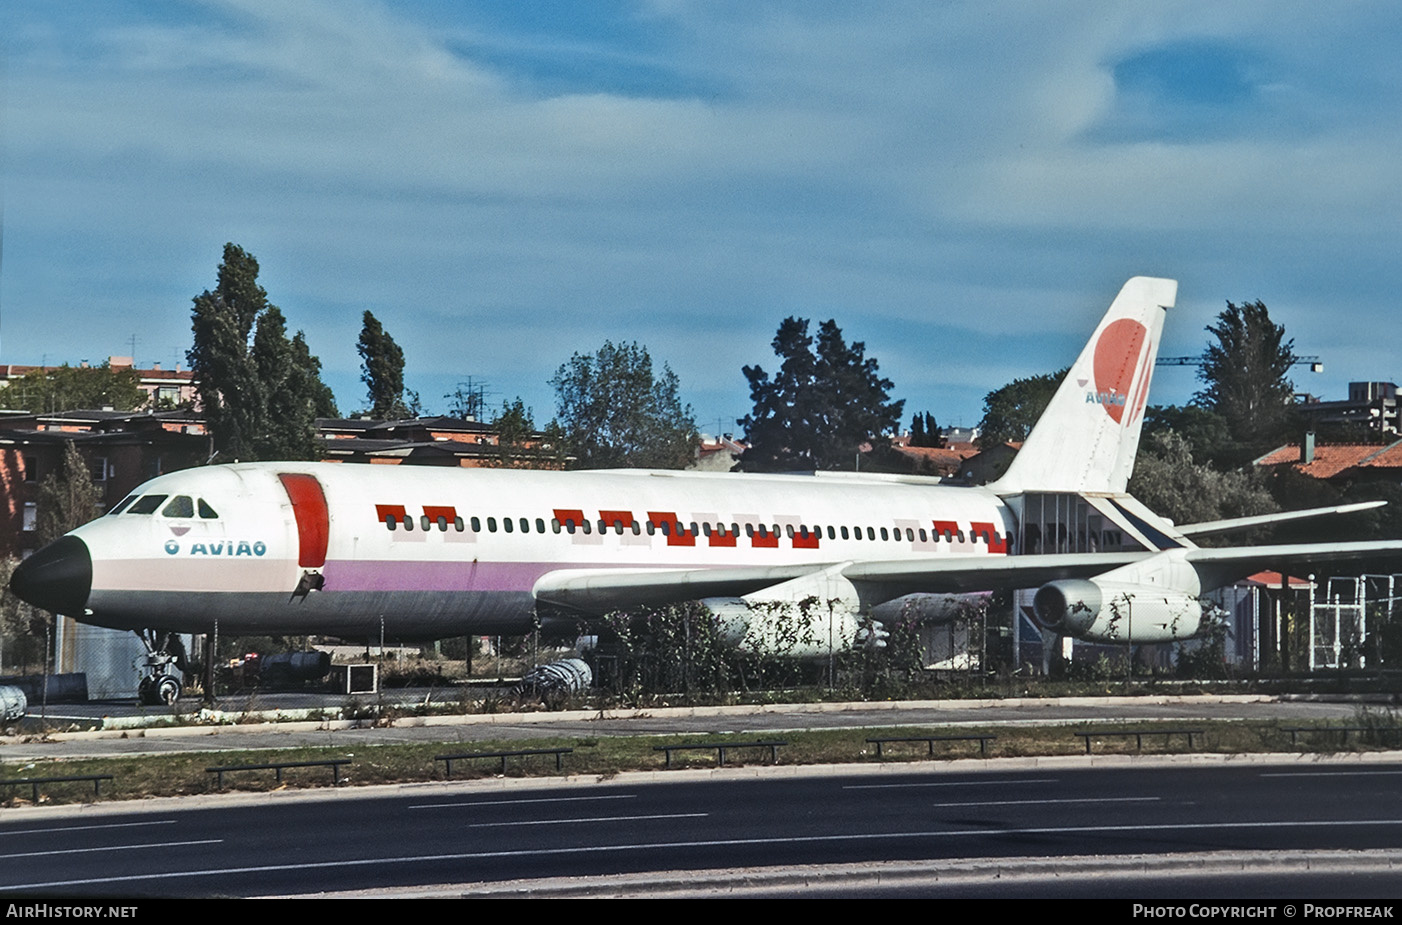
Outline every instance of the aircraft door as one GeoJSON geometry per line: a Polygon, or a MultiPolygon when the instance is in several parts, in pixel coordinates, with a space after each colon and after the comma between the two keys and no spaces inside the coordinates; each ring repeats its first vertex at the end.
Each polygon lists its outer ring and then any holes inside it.
{"type": "Polygon", "coordinates": [[[329,513],[324,491],[314,475],[300,473],[279,473],[278,477],[287,493],[292,506],[298,532],[298,563],[303,572],[293,593],[293,598],[304,599],[309,592],[322,589],[325,580],[320,570],[325,564],[329,539],[329,513]]]}

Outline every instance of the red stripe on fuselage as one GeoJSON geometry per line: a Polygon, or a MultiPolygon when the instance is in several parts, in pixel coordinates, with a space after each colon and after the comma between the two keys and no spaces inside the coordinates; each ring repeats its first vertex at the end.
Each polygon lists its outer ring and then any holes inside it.
{"type": "Polygon", "coordinates": [[[278,477],[282,483],[292,504],[298,530],[299,544],[299,566],[303,568],[321,568],[325,564],[329,538],[329,514],[324,492],[316,477],[308,474],[280,473],[278,477]]]}

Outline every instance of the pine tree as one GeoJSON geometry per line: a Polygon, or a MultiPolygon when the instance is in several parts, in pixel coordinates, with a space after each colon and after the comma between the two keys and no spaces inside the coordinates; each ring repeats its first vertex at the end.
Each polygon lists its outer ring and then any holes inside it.
{"type": "Polygon", "coordinates": [[[59,468],[44,478],[40,484],[36,508],[36,539],[40,545],[46,545],[79,526],[92,520],[98,515],[98,492],[92,480],[88,465],[72,440],[65,442],[62,460],[59,468]]]}
{"type": "Polygon", "coordinates": [[[852,469],[863,446],[884,447],[899,424],[904,402],[888,399],[893,383],[880,375],[877,360],[866,357],[863,342],[846,343],[834,320],[821,323],[816,341],[808,334],[808,320],[789,317],[781,323],[771,346],[782,362],[773,379],[760,366],[744,366],[755,410],[738,422],[751,446],[741,457],[738,467],[747,471],[779,471],[852,469]]]}
{"type": "Polygon", "coordinates": [[[371,312],[367,310],[363,317],[363,326],[358,345],[358,349],[362,360],[362,381],[367,385],[371,416],[380,420],[402,419],[410,416],[410,409],[404,399],[404,356],[402,350],[371,312]]]}
{"type": "Polygon", "coordinates": [[[266,290],[257,282],[258,262],[236,244],[228,243],[218,272],[216,289],[195,297],[192,321],[194,339],[188,358],[197,383],[201,406],[221,461],[265,459],[314,459],[315,416],[335,416],[334,402],[319,376],[320,362],[310,354],[301,332],[289,343],[283,313],[268,301],[266,290]]]}
{"type": "Polygon", "coordinates": [[[1296,359],[1292,340],[1286,339],[1284,327],[1273,323],[1264,304],[1258,300],[1239,304],[1229,302],[1215,324],[1205,329],[1217,339],[1206,348],[1198,375],[1206,387],[1195,396],[1196,403],[1222,415],[1236,439],[1249,446],[1269,444],[1288,436],[1292,413],[1293,385],[1287,376],[1296,359]]]}

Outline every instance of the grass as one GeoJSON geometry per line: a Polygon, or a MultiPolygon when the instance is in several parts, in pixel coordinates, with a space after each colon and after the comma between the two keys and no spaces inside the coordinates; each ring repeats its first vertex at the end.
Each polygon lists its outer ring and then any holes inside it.
{"type": "MultiPolygon", "coordinates": [[[[789,743],[778,752],[779,765],[879,763],[869,738],[983,734],[998,736],[988,744],[989,757],[1060,756],[1084,755],[1084,743],[1072,734],[1089,726],[1001,725],[994,727],[905,727],[800,731],[771,735],[741,734],[713,735],[572,737],[303,748],[178,753],[132,757],[42,761],[4,773],[4,778],[110,774],[116,779],[103,785],[102,802],[219,792],[208,766],[312,761],[349,757],[353,762],[342,769],[343,782],[352,786],[445,780],[444,763],[433,760],[437,754],[573,747],[564,760],[565,773],[606,779],[626,771],[662,770],[665,758],[654,746],[664,743],[739,742],[778,739],[789,743]]],[[[1205,734],[1195,738],[1195,753],[1364,752],[1395,746],[1396,736],[1354,735],[1342,745],[1337,733],[1325,734],[1330,724],[1314,724],[1322,732],[1302,735],[1294,750],[1281,722],[1222,721],[1193,724],[1205,734]]],[[[272,771],[226,773],[224,791],[265,792],[282,788],[326,787],[331,775],[326,767],[287,769],[279,786],[272,771]]],[[[559,777],[552,755],[508,759],[506,777],[559,777]]],[[[92,784],[64,783],[43,785],[40,802],[51,804],[92,802],[92,784]]],[[[1145,734],[1142,754],[1183,754],[1189,752],[1184,735],[1145,734]]],[[[453,780],[494,777],[501,771],[499,759],[455,762],[453,780]]],[[[887,744],[884,764],[928,760],[926,742],[887,744]]],[[[978,757],[978,742],[936,742],[935,761],[978,757]]],[[[1137,754],[1134,738],[1104,737],[1092,742],[1095,755],[1137,754]]],[[[713,750],[674,753],[672,767],[710,768],[717,764],[713,750]]],[[[727,766],[769,764],[768,749],[743,749],[727,753],[727,766]]],[[[1360,711],[1361,719],[1351,723],[1391,730],[1400,725],[1392,711],[1360,711]]],[[[1181,729],[1184,723],[1172,721],[1105,725],[1104,729],[1181,729]]],[[[16,786],[0,791],[5,807],[29,803],[30,789],[16,786]]]]}

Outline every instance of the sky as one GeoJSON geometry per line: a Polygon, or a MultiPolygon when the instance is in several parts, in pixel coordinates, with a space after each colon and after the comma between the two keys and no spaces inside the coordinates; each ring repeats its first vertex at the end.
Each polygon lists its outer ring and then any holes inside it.
{"type": "MultiPolygon", "coordinates": [[[[1180,280],[1160,355],[1198,355],[1226,301],[1263,300],[1301,354],[1321,357],[1323,374],[1297,367],[1296,388],[1338,400],[1351,380],[1402,380],[1396,346],[1402,271],[1402,82],[1395,78],[1402,5],[1383,2],[858,2],[313,0],[13,1],[0,8],[0,188],[0,363],[76,363],[134,354],[139,365],[184,363],[192,298],[213,285],[225,241],[256,255],[269,297],[306,336],[345,414],[367,407],[356,344],[364,311],[372,311],[405,351],[407,383],[433,413],[470,377],[494,405],[521,396],[542,424],[555,413],[551,376],[574,353],[634,340],[675,371],[703,432],[727,432],[752,407],[742,366],[778,367],[769,344],[782,318],[832,319],[878,361],[908,413],[930,411],[942,425],[976,425],[988,390],[1070,364],[1125,279],[1140,274],[1180,280]]],[[[1183,404],[1200,387],[1190,366],[1158,369],[1151,402],[1183,404]]]]}

